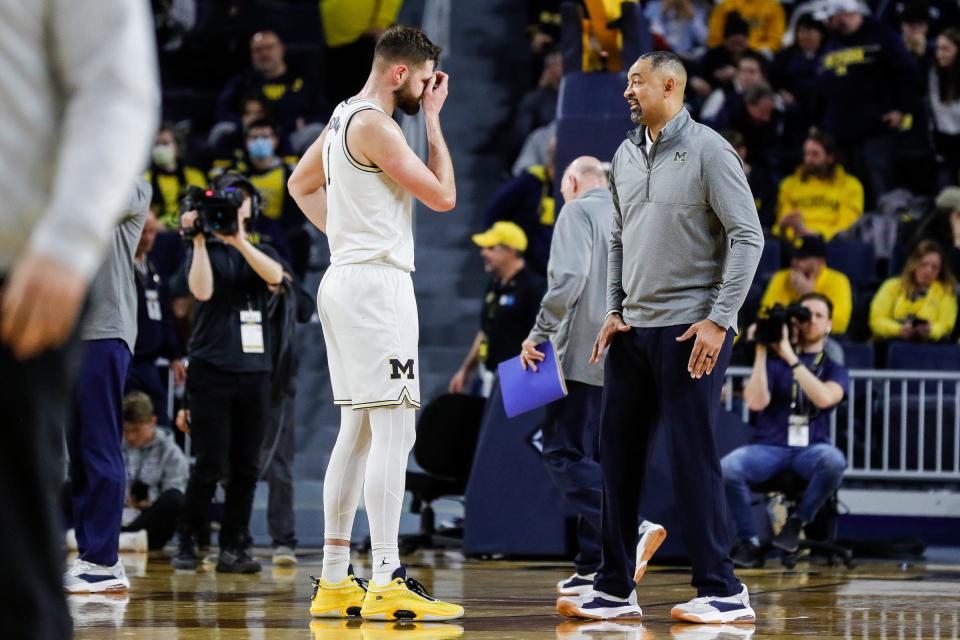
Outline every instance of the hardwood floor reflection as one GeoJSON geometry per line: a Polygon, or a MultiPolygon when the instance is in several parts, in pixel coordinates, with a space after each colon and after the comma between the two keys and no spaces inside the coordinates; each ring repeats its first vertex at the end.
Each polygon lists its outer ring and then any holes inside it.
{"type": "Polygon", "coordinates": [[[555,614],[553,584],[571,571],[567,565],[539,562],[494,562],[464,561],[459,555],[426,552],[407,559],[411,573],[439,597],[464,604],[467,616],[455,624],[407,624],[309,619],[310,576],[320,573],[320,554],[304,556],[296,569],[280,569],[266,563],[260,576],[217,575],[210,564],[198,572],[173,572],[163,556],[124,557],[132,587],[126,596],[71,596],[69,600],[76,626],[76,639],[93,640],[116,638],[204,640],[221,639],[378,640],[382,638],[437,640],[449,638],[593,640],[606,637],[624,640],[779,637],[862,638],[959,638],[960,567],[867,563],[851,571],[801,563],[794,572],[778,568],[738,572],[749,588],[758,619],[756,626],[746,625],[717,627],[673,624],[668,613],[674,604],[693,597],[688,570],[654,566],[648,572],[638,593],[645,617],[643,625],[566,621],[555,614]]]}

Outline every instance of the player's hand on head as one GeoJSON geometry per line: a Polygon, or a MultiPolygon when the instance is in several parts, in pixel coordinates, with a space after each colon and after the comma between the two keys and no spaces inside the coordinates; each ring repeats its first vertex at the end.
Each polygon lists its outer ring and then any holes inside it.
{"type": "Polygon", "coordinates": [[[539,371],[536,362],[542,362],[545,358],[545,354],[537,350],[537,344],[531,340],[525,340],[521,346],[520,361],[521,359],[521,367],[525,370],[529,367],[535,372],[539,371]]]}
{"type": "Polygon", "coordinates": [[[448,95],[449,81],[449,75],[441,71],[436,71],[428,83],[423,96],[422,105],[425,113],[435,115],[439,113],[448,95]]]}
{"type": "Polygon", "coordinates": [[[47,349],[61,346],[67,339],[73,329],[80,312],[88,286],[87,281],[70,266],[55,259],[27,251],[15,266],[0,294],[0,340],[10,348],[16,358],[25,360],[35,356],[47,349]]]}

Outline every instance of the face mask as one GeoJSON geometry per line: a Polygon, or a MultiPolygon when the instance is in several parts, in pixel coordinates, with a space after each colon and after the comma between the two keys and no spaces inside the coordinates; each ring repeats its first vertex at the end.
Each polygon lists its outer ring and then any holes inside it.
{"type": "Polygon", "coordinates": [[[269,158],[273,155],[273,144],[271,138],[254,138],[248,141],[247,146],[247,150],[250,157],[255,160],[261,160],[269,158]]]}
{"type": "Polygon", "coordinates": [[[152,152],[152,159],[155,164],[162,167],[168,167],[175,164],[176,158],[175,151],[173,145],[167,144],[158,144],[153,147],[152,152]]]}

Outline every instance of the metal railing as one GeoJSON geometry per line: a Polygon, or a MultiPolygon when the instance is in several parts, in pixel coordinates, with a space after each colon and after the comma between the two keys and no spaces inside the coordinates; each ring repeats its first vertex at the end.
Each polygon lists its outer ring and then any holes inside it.
{"type": "MultiPolygon", "coordinates": [[[[830,419],[831,441],[845,453],[848,465],[845,478],[924,480],[960,480],[960,372],[880,370],[850,370],[850,393],[832,413],[830,419]]],[[[746,367],[732,367],[727,370],[723,397],[726,410],[739,412],[744,422],[749,422],[749,412],[740,391],[751,370],[746,367]]]]}

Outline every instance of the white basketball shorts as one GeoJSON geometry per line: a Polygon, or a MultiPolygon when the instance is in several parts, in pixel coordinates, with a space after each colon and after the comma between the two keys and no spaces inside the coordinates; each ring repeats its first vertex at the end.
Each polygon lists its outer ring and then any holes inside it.
{"type": "Polygon", "coordinates": [[[394,267],[380,264],[362,263],[329,267],[320,284],[317,300],[319,317],[322,325],[335,404],[352,406],[355,410],[404,405],[420,409],[420,396],[418,351],[419,331],[417,306],[410,274],[394,267]]]}

